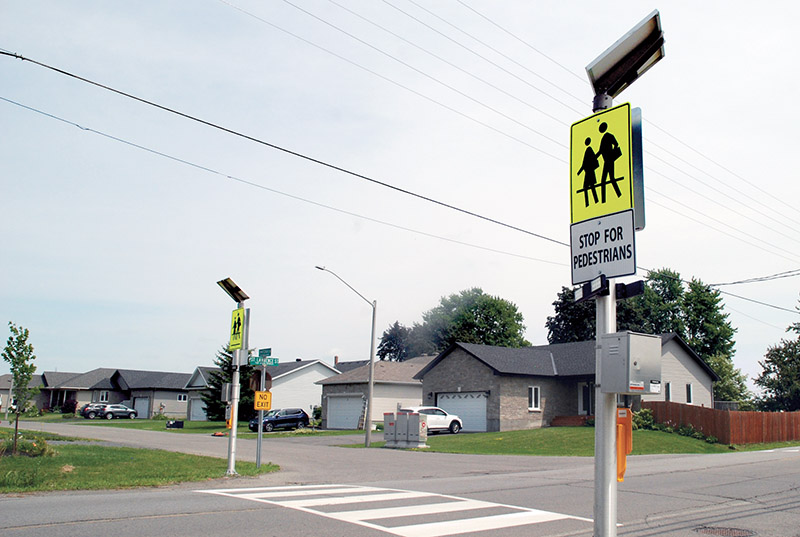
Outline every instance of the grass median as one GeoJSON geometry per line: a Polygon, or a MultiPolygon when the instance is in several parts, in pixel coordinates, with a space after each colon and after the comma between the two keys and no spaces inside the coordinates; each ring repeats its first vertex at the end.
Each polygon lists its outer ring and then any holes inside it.
{"type": "MultiPolygon", "coordinates": [[[[422,451],[445,453],[499,455],[555,456],[578,456],[589,457],[594,456],[594,439],[595,429],[591,427],[551,427],[547,428],[487,433],[472,433],[452,435],[444,434],[429,435],[427,443],[428,448],[418,449],[422,451]]],[[[780,448],[800,445],[800,442],[788,442],[776,444],[762,444],[742,446],[729,446],[721,444],[711,444],[705,441],[672,433],[649,430],[635,430],[633,434],[633,455],[664,454],[707,454],[780,448]]],[[[372,442],[373,447],[382,447],[384,442],[372,442]]],[[[364,447],[358,445],[341,447],[364,447]]]]}
{"type": "MultiPolygon", "coordinates": [[[[55,453],[50,456],[31,457],[23,456],[0,456],[0,493],[33,492],[44,491],[114,489],[148,486],[159,486],[224,477],[227,470],[227,461],[222,459],[156,450],[106,446],[101,443],[26,431],[21,431],[23,438],[45,439],[55,453]]],[[[258,470],[253,462],[237,462],[236,469],[241,476],[253,476],[278,470],[277,465],[265,464],[258,470]]],[[[0,440],[4,440],[14,434],[9,431],[0,431],[0,440]]]]}

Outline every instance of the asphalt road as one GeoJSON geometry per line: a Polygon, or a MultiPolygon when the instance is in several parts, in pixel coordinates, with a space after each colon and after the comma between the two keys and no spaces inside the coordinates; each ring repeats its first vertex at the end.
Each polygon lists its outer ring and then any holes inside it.
{"type": "MultiPolygon", "coordinates": [[[[376,449],[347,449],[335,444],[363,442],[363,436],[278,439],[265,439],[263,460],[278,463],[283,471],[256,478],[235,478],[152,489],[0,496],[0,536],[57,536],[226,535],[267,535],[301,537],[311,535],[435,537],[439,535],[500,536],[592,535],[593,459],[538,457],[458,455],[376,449]]],[[[630,457],[625,482],[619,484],[618,535],[644,536],[753,535],[783,537],[800,537],[800,449],[712,455],[650,456],[630,457]]],[[[131,445],[227,457],[227,438],[59,424],[35,424],[37,429],[131,445]]],[[[255,440],[238,440],[237,460],[255,460],[255,440]]]]}

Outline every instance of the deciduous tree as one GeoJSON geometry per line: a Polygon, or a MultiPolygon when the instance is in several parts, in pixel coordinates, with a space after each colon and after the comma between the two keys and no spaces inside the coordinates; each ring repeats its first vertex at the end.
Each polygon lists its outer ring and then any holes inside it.
{"type": "Polygon", "coordinates": [[[29,386],[37,367],[32,363],[36,358],[32,344],[28,343],[29,330],[25,328],[16,326],[13,322],[9,322],[9,327],[11,334],[2,353],[3,360],[8,362],[13,383],[12,394],[15,404],[14,412],[15,420],[15,427],[12,445],[12,454],[17,454],[17,442],[19,426],[19,417],[26,409],[29,402],[39,391],[38,387],[29,386]]]}

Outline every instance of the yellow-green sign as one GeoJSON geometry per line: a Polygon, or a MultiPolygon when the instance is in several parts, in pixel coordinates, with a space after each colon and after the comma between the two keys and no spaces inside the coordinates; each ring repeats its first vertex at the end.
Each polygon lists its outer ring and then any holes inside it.
{"type": "Polygon", "coordinates": [[[573,124],[571,128],[570,159],[570,197],[571,223],[576,223],[633,208],[631,134],[631,108],[629,102],[597,113],[573,124]]]}
{"type": "Polygon", "coordinates": [[[245,312],[244,308],[233,310],[230,339],[230,344],[229,346],[230,350],[235,350],[242,349],[243,345],[243,334],[245,319],[245,312]]]}

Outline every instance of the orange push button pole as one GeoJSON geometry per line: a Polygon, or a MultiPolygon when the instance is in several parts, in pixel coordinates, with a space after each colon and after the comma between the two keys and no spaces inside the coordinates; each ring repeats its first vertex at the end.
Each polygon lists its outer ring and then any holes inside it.
{"type": "Polygon", "coordinates": [[[617,415],[617,482],[624,482],[624,476],[627,466],[626,455],[632,453],[632,413],[630,409],[624,408],[617,408],[617,415]]]}

